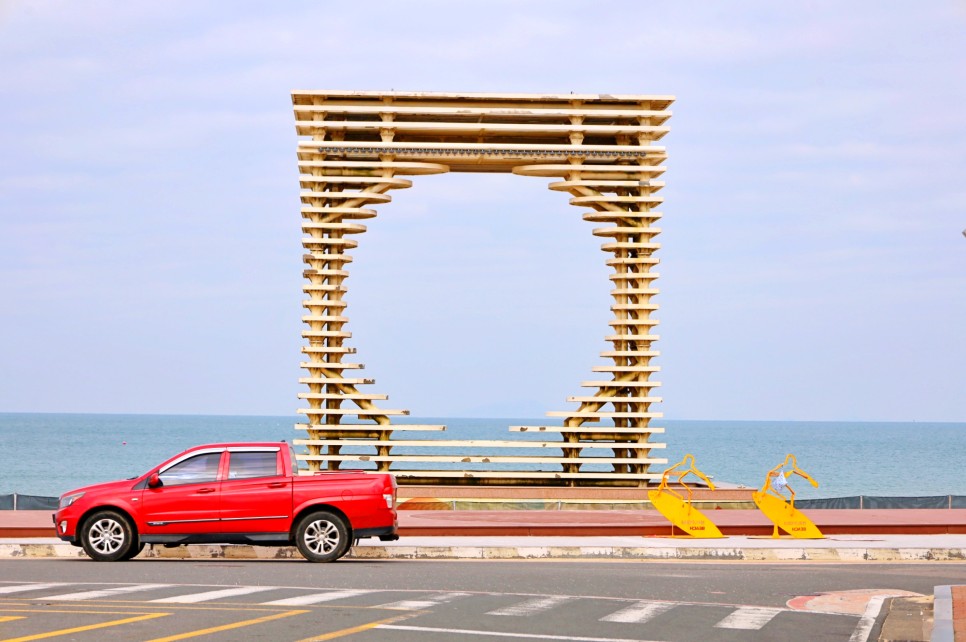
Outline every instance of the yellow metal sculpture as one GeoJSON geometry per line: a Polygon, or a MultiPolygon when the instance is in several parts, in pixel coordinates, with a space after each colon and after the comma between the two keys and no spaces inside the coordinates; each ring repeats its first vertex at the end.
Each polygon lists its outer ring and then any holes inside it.
{"type": "Polygon", "coordinates": [[[794,474],[804,478],[814,487],[818,487],[818,483],[807,473],[799,468],[795,456],[789,453],[784,462],[770,470],[761,489],[753,494],[753,499],[756,505],[774,524],[773,537],[779,537],[779,528],[795,538],[808,539],[825,538],[816,525],[794,506],[795,492],[787,482],[785,469],[790,468],[788,475],[794,474]],[[782,488],[790,492],[790,500],[786,501],[781,492],[782,488]]]}
{"type": "Polygon", "coordinates": [[[693,490],[681,480],[687,475],[693,474],[705,482],[710,490],[716,489],[711,480],[694,465],[694,456],[687,453],[682,460],[664,471],[661,481],[657,489],[647,493],[653,506],[676,527],[691,537],[700,538],[720,538],[725,537],[713,522],[692,506],[693,490]],[[687,491],[687,499],[669,486],[669,480],[673,480],[687,491]]]}

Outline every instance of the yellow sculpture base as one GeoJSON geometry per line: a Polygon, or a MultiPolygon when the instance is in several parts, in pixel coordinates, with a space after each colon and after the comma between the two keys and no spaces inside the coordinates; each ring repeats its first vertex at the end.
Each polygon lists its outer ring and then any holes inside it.
{"type": "Polygon", "coordinates": [[[724,537],[716,525],[689,503],[674,495],[660,490],[648,491],[648,496],[653,506],[675,526],[693,538],[720,538],[724,537]]]}
{"type": "MultiPolygon", "coordinates": [[[[797,509],[778,497],[765,493],[755,492],[752,497],[756,505],[776,527],[790,534],[793,538],[808,539],[820,539],[825,537],[813,522],[797,509]]],[[[777,528],[774,537],[778,537],[777,528]]]]}

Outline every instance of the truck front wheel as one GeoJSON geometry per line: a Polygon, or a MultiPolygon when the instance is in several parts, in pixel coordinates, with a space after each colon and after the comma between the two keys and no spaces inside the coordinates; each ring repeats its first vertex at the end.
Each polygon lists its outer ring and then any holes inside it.
{"type": "Polygon", "coordinates": [[[127,518],[118,512],[110,510],[104,510],[91,515],[84,523],[81,530],[81,543],[87,555],[96,561],[114,561],[130,559],[129,554],[136,549],[135,541],[136,533],[127,518]]]}
{"type": "Polygon", "coordinates": [[[308,514],[301,519],[296,530],[296,545],[301,554],[308,560],[312,562],[331,562],[343,556],[348,549],[350,544],[347,526],[342,518],[328,511],[319,511],[308,514]]]}

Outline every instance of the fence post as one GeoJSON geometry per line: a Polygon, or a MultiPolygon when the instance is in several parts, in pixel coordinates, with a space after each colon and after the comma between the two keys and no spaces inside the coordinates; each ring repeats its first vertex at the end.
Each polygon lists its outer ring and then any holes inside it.
{"type": "Polygon", "coordinates": [[[17,509],[17,493],[13,493],[13,510],[16,511],[17,509]]]}

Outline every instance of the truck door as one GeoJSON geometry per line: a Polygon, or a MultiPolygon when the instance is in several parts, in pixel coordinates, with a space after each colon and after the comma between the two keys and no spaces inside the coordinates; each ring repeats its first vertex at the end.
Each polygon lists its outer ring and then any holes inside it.
{"type": "Polygon", "coordinates": [[[221,487],[221,531],[227,533],[288,533],[292,516],[292,479],[282,467],[282,459],[279,447],[229,447],[228,474],[221,487]]]}
{"type": "Polygon", "coordinates": [[[144,534],[190,534],[218,532],[219,508],[219,487],[218,474],[224,448],[196,452],[171,464],[158,472],[162,485],[154,488],[146,488],[142,494],[142,513],[147,526],[144,534]]]}

